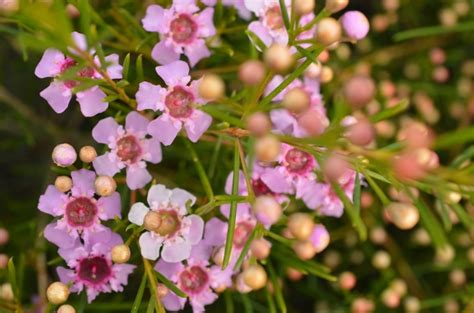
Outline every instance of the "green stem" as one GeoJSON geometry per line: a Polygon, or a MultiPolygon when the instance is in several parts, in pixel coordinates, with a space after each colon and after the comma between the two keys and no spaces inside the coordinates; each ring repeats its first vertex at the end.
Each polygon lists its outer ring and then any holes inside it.
{"type": "Polygon", "coordinates": [[[214,195],[211,184],[210,183],[206,173],[202,165],[196,152],[189,141],[185,139],[184,142],[191,155],[191,158],[195,166],[197,172],[207,196],[210,200],[214,199],[214,195]]]}

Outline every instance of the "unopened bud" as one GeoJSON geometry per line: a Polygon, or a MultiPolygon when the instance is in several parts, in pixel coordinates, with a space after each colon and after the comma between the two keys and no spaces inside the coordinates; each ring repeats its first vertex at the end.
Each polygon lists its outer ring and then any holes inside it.
{"type": "Polygon", "coordinates": [[[261,238],[262,239],[257,239],[253,240],[250,246],[250,250],[253,256],[258,259],[261,260],[265,259],[269,256],[271,248],[271,243],[265,239],[261,238]]]}
{"type": "Polygon", "coordinates": [[[351,143],[355,145],[361,146],[365,146],[372,142],[375,136],[375,130],[373,126],[369,121],[365,119],[361,119],[354,124],[349,126],[346,133],[346,136],[351,143]]]}
{"type": "Polygon", "coordinates": [[[313,12],[315,8],[315,0],[295,0],[294,5],[295,10],[296,14],[300,15],[304,15],[309,14],[313,12]]]}
{"type": "Polygon", "coordinates": [[[395,308],[399,306],[400,304],[400,295],[399,295],[394,291],[390,289],[387,289],[383,291],[381,295],[381,300],[383,304],[389,308],[395,308]]]}
{"type": "Polygon", "coordinates": [[[55,282],[51,284],[48,286],[46,293],[48,301],[53,304],[58,305],[63,303],[66,302],[69,296],[69,288],[63,283],[59,282],[55,282]]]}
{"type": "Polygon", "coordinates": [[[55,147],[52,153],[52,157],[53,161],[57,166],[62,167],[66,167],[70,166],[76,161],[77,157],[76,151],[75,150],[70,144],[65,143],[61,144],[60,144],[55,147]]]}
{"type": "Polygon", "coordinates": [[[341,273],[338,279],[339,285],[341,289],[346,290],[350,290],[354,288],[356,284],[357,280],[356,276],[351,272],[346,271],[346,272],[341,273]]]}
{"type": "Polygon", "coordinates": [[[155,231],[160,227],[162,223],[162,219],[159,213],[155,211],[150,211],[145,215],[144,219],[143,226],[146,230],[151,231],[155,231]]]}
{"type": "Polygon", "coordinates": [[[266,163],[276,161],[277,158],[280,152],[281,146],[280,141],[275,136],[271,135],[267,135],[257,139],[255,145],[255,152],[257,160],[266,163]]]}
{"type": "Polygon", "coordinates": [[[309,136],[318,136],[322,134],[329,125],[329,121],[325,115],[321,112],[315,109],[309,109],[298,117],[298,121],[302,128],[306,131],[309,136]]]}
{"type": "Polygon", "coordinates": [[[372,265],[376,268],[380,270],[381,270],[385,269],[389,267],[391,263],[391,258],[389,254],[385,251],[379,251],[375,253],[372,259],[372,265]]]}
{"type": "Polygon", "coordinates": [[[341,26],[337,20],[331,17],[327,17],[322,19],[317,25],[316,34],[316,41],[323,45],[328,46],[340,40],[342,34],[342,30],[341,26]]]}
{"type": "Polygon", "coordinates": [[[353,108],[357,109],[361,108],[370,102],[374,97],[376,92],[376,88],[375,84],[371,78],[367,76],[358,75],[353,77],[346,82],[343,88],[343,92],[346,100],[353,108]]]}
{"type": "Polygon", "coordinates": [[[122,264],[128,262],[130,258],[131,254],[131,252],[129,246],[124,244],[114,246],[111,252],[113,262],[118,264],[122,264]]]}
{"type": "Polygon", "coordinates": [[[331,13],[335,13],[340,11],[344,9],[349,4],[349,0],[326,0],[325,9],[331,13]]]}
{"type": "Polygon", "coordinates": [[[302,260],[308,260],[313,258],[316,254],[316,250],[311,241],[307,240],[309,241],[298,241],[294,243],[292,247],[298,257],[302,260]]]}
{"type": "Polygon", "coordinates": [[[13,301],[14,299],[14,295],[12,287],[10,283],[5,283],[1,285],[0,286],[0,299],[2,299],[8,301],[13,301]]]}
{"type": "Polygon", "coordinates": [[[284,108],[293,113],[298,114],[302,113],[308,109],[311,103],[311,99],[308,93],[304,89],[296,87],[292,89],[286,93],[283,97],[282,104],[284,108]]]}
{"type": "Polygon", "coordinates": [[[97,194],[101,196],[108,196],[112,195],[115,191],[117,187],[115,180],[112,177],[108,176],[98,176],[96,179],[94,184],[96,193],[97,194]]]}
{"type": "Polygon", "coordinates": [[[158,298],[162,299],[164,297],[169,293],[169,289],[163,284],[159,283],[157,286],[157,290],[156,290],[158,298]]]}
{"type": "Polygon", "coordinates": [[[97,155],[96,149],[94,147],[90,146],[85,146],[80,149],[79,156],[80,160],[85,163],[91,163],[96,159],[97,155]]]}
{"type": "Polygon", "coordinates": [[[245,85],[253,86],[257,85],[261,83],[265,77],[266,70],[264,65],[261,61],[255,60],[250,60],[245,62],[240,66],[239,71],[239,78],[245,85]]]}
{"type": "Polygon", "coordinates": [[[258,136],[262,136],[270,132],[272,124],[268,115],[262,112],[255,112],[246,119],[246,125],[247,129],[255,135],[258,136]]]}
{"type": "Polygon", "coordinates": [[[69,191],[72,187],[73,183],[71,178],[67,176],[58,176],[56,179],[54,184],[55,186],[59,191],[64,193],[69,191]]]}
{"type": "Polygon", "coordinates": [[[369,31],[370,25],[369,27],[369,22],[365,15],[358,11],[349,11],[344,13],[340,19],[341,24],[345,34],[350,39],[354,41],[360,40],[366,37],[369,31]]]}
{"type": "Polygon", "coordinates": [[[256,198],[252,209],[256,217],[262,224],[267,225],[271,225],[277,222],[280,218],[282,214],[282,209],[280,204],[276,200],[273,196],[267,196],[263,195],[256,198]]]}
{"type": "Polygon", "coordinates": [[[410,203],[392,202],[385,209],[390,219],[398,228],[406,230],[414,227],[418,222],[420,217],[417,208],[410,203]]]}
{"type": "Polygon", "coordinates": [[[0,270],[5,269],[7,268],[9,259],[7,255],[5,254],[0,254],[0,270]]]}
{"type": "Polygon", "coordinates": [[[0,228],[0,246],[7,244],[9,240],[9,234],[8,230],[4,228],[0,228]]]}
{"type": "Polygon", "coordinates": [[[303,213],[293,213],[288,219],[288,228],[295,238],[299,240],[306,240],[310,237],[313,232],[314,226],[314,222],[310,215],[303,213]]]}
{"type": "Polygon", "coordinates": [[[274,44],[266,50],[264,54],[264,58],[265,62],[269,68],[278,73],[284,73],[288,71],[292,67],[294,63],[294,58],[291,53],[288,47],[284,45],[278,44],[274,44]]]}
{"type": "Polygon", "coordinates": [[[76,313],[76,311],[73,306],[72,306],[68,304],[63,304],[65,305],[62,305],[58,308],[57,313],[76,313]]]}
{"type": "Polygon", "coordinates": [[[267,274],[263,268],[263,267],[257,264],[253,264],[255,265],[250,265],[242,274],[244,283],[248,286],[253,290],[257,290],[262,288],[266,285],[267,281],[267,274]]]}
{"type": "Polygon", "coordinates": [[[224,96],[225,92],[225,85],[222,79],[218,76],[214,74],[206,74],[202,79],[199,85],[199,94],[203,99],[212,101],[217,100],[224,96]]]}

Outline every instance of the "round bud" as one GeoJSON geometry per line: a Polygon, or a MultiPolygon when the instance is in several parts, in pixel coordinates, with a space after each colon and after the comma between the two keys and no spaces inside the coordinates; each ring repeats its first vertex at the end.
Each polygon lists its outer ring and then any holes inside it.
{"type": "Polygon", "coordinates": [[[458,313],[459,311],[459,305],[457,301],[453,299],[447,299],[443,306],[444,312],[445,313],[458,313]]]}
{"type": "Polygon", "coordinates": [[[263,195],[256,198],[254,203],[252,207],[252,211],[253,211],[258,221],[265,225],[271,225],[277,222],[280,218],[282,214],[282,210],[281,205],[277,202],[275,198],[271,196],[267,196],[263,195]]]}
{"type": "Polygon", "coordinates": [[[293,213],[288,219],[288,228],[294,237],[299,240],[306,240],[312,235],[313,231],[315,225],[313,220],[309,214],[301,213],[293,213]]]}
{"type": "Polygon", "coordinates": [[[415,153],[411,153],[407,152],[397,156],[393,160],[393,168],[396,176],[401,180],[407,181],[408,180],[417,180],[425,176],[426,172],[424,166],[418,162],[418,157],[415,153]]]}
{"type": "Polygon", "coordinates": [[[272,124],[268,115],[262,112],[255,112],[246,119],[246,127],[250,132],[256,136],[262,136],[270,132],[272,124]]]}
{"type": "Polygon", "coordinates": [[[391,258],[389,254],[385,251],[377,251],[374,255],[372,259],[372,265],[376,268],[380,270],[381,270],[385,269],[389,267],[391,263],[391,258]]]}
{"type": "Polygon", "coordinates": [[[292,268],[293,267],[288,267],[286,270],[286,276],[292,281],[298,281],[302,279],[303,277],[303,273],[302,273],[296,269],[292,268]]]}
{"type": "Polygon", "coordinates": [[[222,246],[215,249],[212,255],[212,259],[216,265],[220,266],[223,264],[225,251],[225,247],[223,246],[222,246]]]}
{"type": "Polygon", "coordinates": [[[351,312],[354,313],[371,313],[374,311],[375,307],[374,303],[370,300],[365,298],[356,298],[352,303],[351,308],[351,312]]]}
{"type": "Polygon", "coordinates": [[[5,254],[0,254],[0,270],[7,268],[9,259],[7,255],[5,254]]]}
{"type": "Polygon", "coordinates": [[[66,12],[70,18],[76,18],[80,16],[80,12],[77,7],[71,4],[68,4],[66,7],[66,12]]]}
{"type": "Polygon", "coordinates": [[[98,176],[95,181],[94,185],[95,185],[95,193],[101,196],[108,196],[112,195],[115,191],[117,187],[115,180],[112,177],[108,176],[98,176]]]}
{"type": "Polygon", "coordinates": [[[242,276],[243,274],[243,282],[249,287],[253,290],[257,290],[262,288],[266,285],[267,281],[267,274],[262,266],[261,266],[257,264],[253,264],[243,271],[242,276]]]}
{"type": "Polygon", "coordinates": [[[158,298],[160,298],[160,299],[164,297],[169,293],[169,289],[163,284],[159,283],[157,286],[157,290],[156,290],[158,298]]]}
{"type": "Polygon", "coordinates": [[[150,231],[154,231],[161,227],[162,221],[162,219],[159,213],[155,211],[150,211],[145,215],[144,219],[143,226],[146,230],[150,231]]]}
{"type": "Polygon", "coordinates": [[[5,283],[1,285],[0,286],[0,299],[2,299],[8,301],[12,301],[14,300],[14,296],[12,287],[10,283],[5,283]]]}
{"type": "Polygon", "coordinates": [[[277,158],[280,152],[281,146],[280,141],[275,136],[271,135],[267,135],[257,139],[255,145],[255,153],[257,160],[266,163],[276,161],[277,158]]]}
{"type": "Polygon", "coordinates": [[[245,84],[250,86],[254,86],[260,84],[264,80],[266,71],[265,66],[261,61],[255,60],[250,60],[243,63],[239,68],[239,79],[245,84]]]}
{"type": "Polygon", "coordinates": [[[336,153],[334,154],[333,154],[327,158],[324,164],[323,171],[326,177],[331,181],[336,181],[342,177],[350,167],[349,163],[338,154],[336,153]]]}
{"type": "Polygon", "coordinates": [[[370,239],[373,243],[378,244],[384,244],[387,238],[387,234],[384,228],[380,226],[378,226],[371,229],[370,234],[370,239]]]}
{"type": "Polygon", "coordinates": [[[334,73],[332,69],[328,66],[322,66],[321,71],[320,78],[320,82],[324,84],[324,83],[328,83],[332,81],[334,77],[334,73]]]}
{"type": "Polygon", "coordinates": [[[465,284],[466,282],[466,273],[462,270],[458,269],[454,269],[454,270],[450,272],[449,277],[450,280],[453,285],[457,286],[461,286],[465,284]]]}
{"type": "Polygon", "coordinates": [[[268,67],[274,71],[278,73],[282,73],[286,72],[293,66],[294,62],[294,58],[290,51],[290,50],[287,46],[279,44],[274,44],[266,50],[264,54],[264,60],[268,67]]]}
{"type": "Polygon", "coordinates": [[[340,21],[344,32],[348,38],[354,41],[360,40],[366,37],[369,31],[369,22],[365,15],[358,11],[347,11],[341,16],[340,21]]]}
{"type": "Polygon", "coordinates": [[[298,257],[302,260],[308,260],[313,258],[316,254],[316,250],[311,241],[296,241],[293,245],[292,247],[298,257]]]}
{"type": "Polygon", "coordinates": [[[356,276],[351,272],[346,271],[346,272],[341,273],[338,279],[338,282],[341,289],[346,290],[350,290],[354,288],[356,284],[357,280],[356,276]]]}
{"type": "Polygon", "coordinates": [[[298,122],[303,129],[311,136],[320,136],[329,125],[329,121],[325,115],[319,111],[314,109],[309,109],[298,117],[298,122]]]}
{"type": "Polygon", "coordinates": [[[244,277],[243,273],[242,273],[238,275],[235,281],[235,287],[237,291],[244,294],[249,292],[252,291],[252,288],[247,285],[244,281],[244,277]]]}
{"type": "Polygon", "coordinates": [[[325,9],[331,13],[335,13],[344,9],[349,4],[349,0],[326,0],[325,9]]]}
{"type": "Polygon", "coordinates": [[[307,110],[311,103],[311,99],[309,95],[306,91],[301,88],[297,87],[292,89],[286,93],[283,97],[282,102],[283,107],[292,113],[299,114],[307,110]]]}
{"type": "Polygon", "coordinates": [[[8,230],[4,228],[0,228],[0,246],[3,245],[7,244],[9,240],[9,234],[8,230]]]}
{"type": "Polygon", "coordinates": [[[79,152],[79,157],[82,162],[87,163],[91,163],[96,159],[97,155],[96,149],[94,147],[90,146],[85,146],[81,148],[79,152]]]}
{"type": "Polygon", "coordinates": [[[316,41],[323,45],[328,46],[340,40],[342,34],[342,30],[341,26],[337,20],[331,17],[327,17],[322,19],[317,25],[316,34],[316,41]]]}
{"type": "Polygon", "coordinates": [[[419,299],[415,297],[411,296],[408,296],[404,301],[404,307],[406,312],[412,313],[416,313],[420,311],[421,309],[421,304],[419,299]]]}
{"type": "Polygon", "coordinates": [[[296,14],[300,15],[304,15],[309,14],[313,12],[315,8],[315,0],[295,0],[294,5],[294,7],[296,14]]]}
{"type": "Polygon", "coordinates": [[[329,233],[324,225],[320,224],[316,224],[313,229],[313,231],[310,237],[311,242],[316,252],[317,253],[321,252],[325,249],[326,249],[330,242],[330,237],[329,233]]]}
{"type": "Polygon", "coordinates": [[[131,252],[129,246],[125,244],[121,244],[121,245],[114,246],[111,252],[113,262],[118,264],[122,264],[128,262],[130,258],[131,254],[131,252]]]}
{"type": "Polygon", "coordinates": [[[76,151],[75,150],[70,144],[64,143],[60,144],[55,147],[52,153],[52,159],[55,164],[60,167],[66,167],[70,166],[76,161],[77,157],[76,151]]]}
{"type": "Polygon", "coordinates": [[[334,250],[328,250],[324,255],[323,261],[325,265],[326,265],[332,269],[335,269],[341,262],[341,255],[338,251],[334,250]]]}
{"type": "Polygon", "coordinates": [[[203,99],[208,100],[216,100],[224,96],[225,92],[225,85],[222,79],[218,76],[214,74],[206,74],[202,79],[199,85],[199,94],[203,99]]]}
{"type": "Polygon", "coordinates": [[[317,79],[320,77],[322,69],[322,66],[319,64],[311,63],[305,71],[304,74],[307,77],[313,79],[317,79]]]}
{"type": "Polygon", "coordinates": [[[419,228],[417,229],[416,229],[413,235],[412,240],[417,244],[423,246],[427,246],[431,244],[431,238],[428,232],[423,228],[419,228]]]}
{"type": "Polygon", "coordinates": [[[400,295],[399,295],[394,291],[390,289],[387,289],[383,291],[381,295],[381,300],[384,305],[390,308],[395,308],[399,306],[400,304],[400,295]]]}
{"type": "Polygon", "coordinates": [[[46,293],[48,301],[53,304],[58,305],[63,303],[66,302],[69,296],[69,288],[64,284],[60,282],[55,282],[51,284],[48,286],[46,293]]]}
{"type": "Polygon", "coordinates": [[[16,11],[18,11],[20,3],[20,1],[18,0],[3,0],[1,1],[0,2],[0,13],[10,14],[16,11]]]}
{"type": "Polygon", "coordinates": [[[73,306],[72,306],[68,304],[63,304],[65,305],[62,305],[58,308],[57,313],[75,313],[76,311],[73,306]]]}
{"type": "Polygon", "coordinates": [[[54,184],[56,188],[57,189],[61,192],[68,192],[72,187],[73,183],[71,178],[67,176],[59,176],[55,179],[55,183],[54,184]]]}
{"type": "Polygon", "coordinates": [[[271,243],[268,241],[262,238],[258,239],[253,240],[250,246],[250,250],[252,255],[256,258],[260,260],[266,259],[269,256],[271,248],[271,243]]]}
{"type": "Polygon", "coordinates": [[[374,82],[369,76],[358,75],[354,76],[345,83],[343,87],[343,93],[346,100],[353,108],[357,109],[361,108],[369,103],[374,98],[376,91],[376,87],[374,82]]]}
{"type": "Polygon", "coordinates": [[[374,202],[374,199],[371,193],[366,191],[363,191],[361,194],[361,207],[365,209],[371,207],[374,202]]]}
{"type": "Polygon", "coordinates": [[[375,136],[375,129],[369,121],[365,119],[361,119],[354,124],[349,126],[345,135],[350,142],[355,145],[361,146],[365,146],[372,142],[375,136]]]}
{"type": "Polygon", "coordinates": [[[400,297],[403,297],[407,292],[407,285],[405,281],[401,279],[394,279],[390,284],[389,288],[396,292],[400,297]]]}
{"type": "Polygon", "coordinates": [[[413,121],[409,121],[403,125],[401,129],[397,135],[397,139],[404,142],[408,148],[413,148],[428,147],[432,144],[434,140],[434,136],[432,130],[427,127],[424,123],[413,121]]]}
{"type": "Polygon", "coordinates": [[[385,209],[391,221],[399,228],[405,230],[413,228],[418,222],[420,217],[417,208],[410,203],[392,202],[385,209]]]}

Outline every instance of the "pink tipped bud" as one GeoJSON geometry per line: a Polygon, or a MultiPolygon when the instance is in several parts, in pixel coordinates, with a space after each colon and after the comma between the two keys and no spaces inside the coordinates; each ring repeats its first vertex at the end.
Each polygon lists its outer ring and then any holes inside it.
{"type": "Polygon", "coordinates": [[[343,88],[343,92],[347,102],[354,108],[358,109],[361,108],[373,100],[376,92],[376,87],[374,82],[370,77],[366,76],[359,75],[353,77],[346,82],[343,88]]]}
{"type": "Polygon", "coordinates": [[[374,140],[375,134],[375,129],[369,121],[365,119],[362,119],[350,126],[349,126],[347,131],[346,136],[351,143],[355,145],[362,146],[366,146],[374,140]]]}
{"type": "Polygon", "coordinates": [[[77,157],[77,155],[75,150],[70,144],[64,143],[56,146],[53,151],[52,156],[53,161],[57,166],[62,167],[66,167],[70,166],[76,161],[77,157]]]}
{"type": "Polygon", "coordinates": [[[432,130],[430,129],[423,123],[414,121],[409,121],[411,122],[406,123],[397,135],[397,139],[404,142],[409,148],[415,148],[428,147],[432,144],[434,140],[434,136],[432,130]]]}
{"type": "Polygon", "coordinates": [[[80,160],[85,163],[91,163],[96,159],[97,155],[96,149],[94,147],[90,146],[85,146],[80,149],[79,156],[80,160]]]}
{"type": "Polygon", "coordinates": [[[313,79],[317,79],[320,77],[322,69],[322,66],[318,64],[312,63],[311,63],[306,70],[304,74],[307,77],[313,79]]]}
{"type": "Polygon", "coordinates": [[[436,65],[440,65],[444,63],[446,60],[446,53],[440,48],[433,48],[430,52],[429,56],[432,63],[436,65]]]}
{"type": "Polygon", "coordinates": [[[249,116],[246,120],[246,126],[249,131],[256,136],[262,136],[270,132],[272,124],[268,115],[262,112],[256,112],[249,116]]]}
{"type": "Polygon", "coordinates": [[[366,191],[365,191],[361,193],[361,207],[365,209],[371,207],[374,202],[374,199],[371,193],[366,191]]]}
{"type": "Polygon", "coordinates": [[[389,308],[397,308],[400,304],[400,295],[399,295],[394,291],[390,289],[387,289],[383,291],[381,295],[381,300],[383,304],[389,308]]]}
{"type": "Polygon", "coordinates": [[[306,240],[312,235],[313,231],[315,225],[313,220],[309,214],[301,213],[293,213],[288,219],[288,228],[294,237],[299,240],[306,240]]]}
{"type": "Polygon", "coordinates": [[[9,240],[9,234],[8,230],[4,228],[0,228],[0,246],[7,244],[9,240]]]}
{"type": "Polygon", "coordinates": [[[96,179],[94,184],[96,193],[101,196],[108,196],[112,195],[115,191],[117,187],[115,180],[112,177],[108,176],[98,176],[96,179]]]}
{"type": "Polygon", "coordinates": [[[426,173],[425,167],[419,163],[418,158],[414,153],[406,153],[395,157],[393,160],[393,168],[396,176],[400,179],[405,181],[408,180],[417,180],[424,177],[426,173]]]}
{"type": "Polygon", "coordinates": [[[369,27],[369,22],[365,15],[358,11],[347,11],[341,16],[340,21],[344,32],[348,38],[354,41],[360,40],[366,37],[369,31],[370,25],[369,27]]]}
{"type": "Polygon", "coordinates": [[[309,109],[298,117],[298,121],[302,128],[311,136],[318,136],[322,134],[329,125],[329,121],[325,115],[319,111],[314,109],[309,109]]]}
{"type": "Polygon", "coordinates": [[[287,277],[292,281],[298,281],[302,279],[303,277],[303,273],[302,273],[296,269],[292,268],[293,267],[288,267],[285,272],[287,277]]]}
{"type": "Polygon", "coordinates": [[[295,114],[299,114],[305,111],[310,107],[311,99],[309,95],[304,89],[300,88],[294,88],[289,91],[283,96],[282,105],[290,112],[295,114]]]}
{"type": "Polygon", "coordinates": [[[295,61],[293,56],[290,50],[287,46],[279,44],[274,44],[266,50],[264,54],[264,60],[268,67],[274,71],[278,73],[284,73],[288,71],[293,66],[295,61]]]}
{"type": "Polygon", "coordinates": [[[257,239],[253,240],[250,246],[250,250],[253,256],[260,260],[266,259],[269,256],[271,248],[271,243],[265,239],[261,238],[262,239],[257,239]]]}
{"type": "Polygon", "coordinates": [[[341,289],[346,290],[350,290],[354,288],[356,284],[357,280],[356,276],[351,272],[346,271],[346,272],[341,273],[338,279],[339,285],[341,289]]]}
{"type": "Polygon", "coordinates": [[[1,1],[0,2],[0,13],[4,13],[8,14],[18,11],[20,2],[18,1],[20,0],[3,0],[1,1]]]}
{"type": "Polygon", "coordinates": [[[326,177],[331,181],[337,181],[350,167],[349,163],[345,160],[341,156],[337,154],[333,154],[325,161],[323,171],[326,177]]]}
{"type": "Polygon", "coordinates": [[[239,79],[245,84],[250,86],[254,86],[259,84],[264,80],[266,71],[265,66],[261,61],[255,60],[250,60],[245,62],[240,66],[239,71],[239,79]]]}
{"type": "Polygon", "coordinates": [[[365,298],[357,298],[352,302],[351,309],[351,313],[371,313],[374,311],[375,307],[374,303],[370,300],[365,298]]]}
{"type": "Polygon", "coordinates": [[[218,76],[214,74],[206,74],[202,79],[199,85],[199,95],[204,99],[211,101],[217,100],[221,98],[225,95],[225,85],[223,80],[218,76]]]}
{"type": "Polygon", "coordinates": [[[252,209],[256,217],[262,224],[267,225],[271,225],[277,222],[280,218],[282,213],[282,209],[280,204],[276,201],[274,197],[270,196],[260,196],[256,198],[256,199],[252,209]]]}
{"type": "Polygon", "coordinates": [[[71,178],[67,176],[58,176],[56,179],[54,184],[55,186],[59,191],[64,193],[69,191],[72,187],[73,183],[71,178]]]}
{"type": "Polygon", "coordinates": [[[329,17],[323,19],[317,24],[316,35],[316,41],[323,45],[328,46],[340,40],[342,33],[342,29],[340,23],[336,19],[329,17]]]}
{"type": "Polygon", "coordinates": [[[432,76],[434,81],[440,83],[444,83],[448,81],[450,76],[448,68],[447,68],[444,66],[437,66],[433,71],[432,76]]]}
{"type": "Polygon", "coordinates": [[[0,254],[0,270],[5,269],[7,268],[9,259],[7,255],[5,254],[0,254]]]}
{"type": "Polygon", "coordinates": [[[76,18],[80,16],[80,12],[77,7],[71,4],[68,4],[66,7],[66,12],[70,18],[76,18]]]}

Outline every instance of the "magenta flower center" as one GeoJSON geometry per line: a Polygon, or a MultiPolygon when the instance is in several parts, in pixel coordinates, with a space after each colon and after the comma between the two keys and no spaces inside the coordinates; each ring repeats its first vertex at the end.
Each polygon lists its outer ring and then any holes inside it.
{"type": "Polygon", "coordinates": [[[300,150],[296,149],[290,149],[292,150],[288,151],[285,157],[285,161],[287,162],[287,167],[289,171],[294,172],[304,172],[308,170],[308,168],[311,164],[311,162],[312,158],[310,154],[300,150]]]}
{"type": "Polygon", "coordinates": [[[69,69],[77,65],[77,63],[74,59],[67,57],[66,57],[64,61],[61,63],[60,70],[61,75],[69,69]]]}
{"type": "Polygon", "coordinates": [[[243,248],[243,247],[247,241],[253,229],[253,227],[250,223],[246,222],[241,222],[236,225],[236,226],[234,234],[233,242],[236,248],[243,248]]]}
{"type": "Polygon", "coordinates": [[[186,14],[180,14],[175,19],[171,21],[170,28],[173,40],[178,43],[188,43],[192,41],[196,34],[198,26],[194,21],[190,15],[186,14]]]}
{"type": "Polygon", "coordinates": [[[112,274],[112,270],[110,265],[108,261],[102,256],[97,256],[86,258],[80,261],[79,266],[78,275],[81,280],[89,283],[96,284],[100,284],[107,280],[110,276],[112,274]]]}
{"type": "Polygon", "coordinates": [[[140,144],[135,136],[131,135],[128,135],[121,138],[117,141],[117,156],[124,162],[128,161],[132,163],[136,162],[139,158],[141,154],[142,150],[140,144]]]}
{"type": "Polygon", "coordinates": [[[252,182],[252,187],[255,194],[257,196],[272,194],[274,194],[273,193],[265,183],[259,178],[260,179],[253,179],[252,182]]]}
{"type": "Polygon", "coordinates": [[[171,116],[177,118],[185,118],[190,116],[193,110],[192,105],[194,101],[194,97],[192,93],[188,91],[184,88],[180,86],[175,86],[171,92],[169,92],[165,99],[165,104],[168,109],[171,116]]]}
{"type": "Polygon", "coordinates": [[[266,12],[265,15],[266,24],[271,30],[275,30],[282,29],[284,26],[284,22],[282,16],[280,7],[278,5],[270,7],[266,12]]]}
{"type": "Polygon", "coordinates": [[[198,266],[192,266],[181,273],[179,277],[180,286],[185,292],[198,293],[203,290],[206,286],[209,280],[208,274],[205,270],[198,266]]]}
{"type": "Polygon", "coordinates": [[[84,197],[76,198],[68,203],[65,210],[65,214],[68,222],[73,226],[80,226],[84,227],[89,226],[93,223],[98,211],[96,206],[94,202],[90,198],[84,197]]]}

